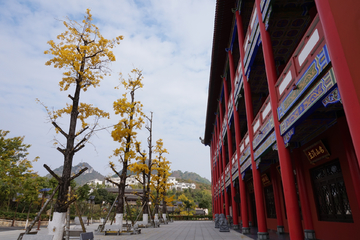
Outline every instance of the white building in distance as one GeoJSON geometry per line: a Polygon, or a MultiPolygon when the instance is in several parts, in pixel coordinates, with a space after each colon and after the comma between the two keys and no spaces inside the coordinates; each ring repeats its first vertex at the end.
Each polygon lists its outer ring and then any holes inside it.
{"type": "MultiPolygon", "coordinates": [[[[171,184],[170,188],[168,189],[174,189],[183,191],[185,189],[190,189],[188,188],[195,189],[196,189],[196,187],[195,183],[188,183],[178,182],[176,179],[176,177],[169,177],[167,181],[167,183],[171,184]]],[[[132,175],[128,177],[127,176],[126,182],[127,188],[132,188],[129,186],[138,184],[140,183],[136,180],[136,175],[132,175]]],[[[117,186],[109,181],[105,180],[105,186],[111,187],[115,187],[117,186]]],[[[109,178],[114,182],[120,183],[120,178],[118,177],[113,177],[115,178],[109,178]]]]}

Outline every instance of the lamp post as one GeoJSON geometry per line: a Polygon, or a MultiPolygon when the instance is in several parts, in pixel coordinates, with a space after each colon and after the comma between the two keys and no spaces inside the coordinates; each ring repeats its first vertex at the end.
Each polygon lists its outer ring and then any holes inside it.
{"type": "MultiPolygon", "coordinates": [[[[42,200],[41,209],[43,206],[45,197],[47,192],[48,192],[52,189],[50,188],[42,188],[44,189],[40,189],[39,192],[43,193],[41,194],[39,194],[39,199],[41,196],[42,194],[42,200]]],[[[38,224],[38,229],[37,227],[38,232],[40,230],[41,218],[41,214],[40,214],[38,224]]]]}

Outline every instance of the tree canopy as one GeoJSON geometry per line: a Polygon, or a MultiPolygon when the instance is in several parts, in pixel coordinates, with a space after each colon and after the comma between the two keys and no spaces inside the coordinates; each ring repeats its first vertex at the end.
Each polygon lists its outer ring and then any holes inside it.
{"type": "Polygon", "coordinates": [[[38,185],[35,180],[38,174],[33,173],[32,166],[32,161],[37,161],[38,157],[32,160],[27,159],[28,154],[28,150],[31,145],[23,143],[25,137],[16,137],[8,138],[9,131],[0,130],[0,204],[6,202],[10,199],[14,197],[19,193],[23,194],[26,191],[32,192],[30,188],[24,188],[25,186],[32,185],[36,188],[38,185]]]}

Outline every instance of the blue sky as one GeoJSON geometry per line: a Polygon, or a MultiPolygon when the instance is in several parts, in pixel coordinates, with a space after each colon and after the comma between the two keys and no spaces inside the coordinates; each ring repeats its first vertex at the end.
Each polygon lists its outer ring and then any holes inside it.
{"type": "MultiPolygon", "coordinates": [[[[209,148],[200,144],[199,137],[203,137],[206,111],[215,6],[215,0],[170,0],[141,1],[119,0],[64,0],[60,1],[50,0],[0,0],[0,82],[0,129],[10,131],[10,136],[25,136],[25,143],[31,144],[29,159],[40,156],[40,161],[34,163],[34,168],[41,176],[48,173],[43,167],[44,162],[52,168],[57,168],[63,164],[63,156],[52,146],[55,137],[61,141],[61,136],[56,136],[54,129],[49,122],[42,106],[36,103],[35,98],[39,99],[49,107],[56,109],[62,108],[68,101],[67,95],[73,91],[60,92],[58,85],[62,72],[44,64],[50,57],[42,53],[48,49],[47,41],[56,39],[57,35],[66,30],[61,21],[68,16],[72,19],[81,20],[87,8],[91,9],[95,24],[99,27],[101,34],[106,38],[112,38],[123,34],[124,40],[113,50],[117,60],[109,66],[112,70],[112,76],[105,78],[98,88],[90,89],[81,95],[81,101],[92,104],[110,113],[112,118],[101,120],[100,126],[109,126],[115,124],[119,119],[113,114],[112,103],[124,93],[113,88],[119,84],[118,73],[122,72],[125,77],[134,66],[143,70],[144,88],[137,92],[136,96],[144,105],[143,111],[147,114],[154,113],[153,128],[153,142],[162,137],[165,148],[169,150],[168,160],[172,162],[171,170],[193,171],[210,180],[209,148]]],[[[108,159],[117,145],[111,138],[110,130],[98,132],[86,147],[76,154],[73,165],[83,162],[87,162],[103,175],[111,174],[108,163],[117,159],[108,159]]],[[[146,142],[147,133],[145,129],[139,133],[138,141],[146,142]]],[[[60,123],[63,128],[67,128],[67,119],[63,119],[60,123]]]]}

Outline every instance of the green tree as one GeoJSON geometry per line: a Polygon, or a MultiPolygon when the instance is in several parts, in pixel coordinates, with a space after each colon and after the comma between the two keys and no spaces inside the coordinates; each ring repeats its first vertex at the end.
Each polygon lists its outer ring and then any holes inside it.
{"type": "Polygon", "coordinates": [[[80,201],[87,201],[89,197],[90,193],[90,189],[91,189],[89,185],[87,184],[85,184],[81,186],[76,189],[77,200],[78,199],[80,201]]]}
{"type": "Polygon", "coordinates": [[[95,129],[97,120],[102,117],[109,117],[109,114],[89,104],[80,102],[80,95],[82,91],[86,91],[90,87],[97,87],[102,79],[110,73],[107,64],[115,60],[115,56],[111,50],[115,45],[119,44],[123,37],[119,36],[114,39],[106,39],[101,35],[99,30],[92,22],[92,16],[88,8],[84,19],[81,23],[68,19],[63,23],[67,30],[63,33],[57,36],[58,42],[56,44],[53,40],[47,41],[51,48],[43,53],[50,54],[54,57],[47,61],[46,65],[52,65],[56,68],[60,68],[64,69],[62,80],[59,83],[60,91],[68,91],[71,85],[75,86],[73,95],[67,94],[72,102],[62,109],[54,111],[48,111],[51,122],[55,128],[56,132],[61,134],[65,139],[64,145],[59,142],[60,146],[56,149],[64,156],[64,169],[61,177],[56,175],[48,166],[44,165],[59,183],[59,192],[55,207],[56,217],[56,226],[49,226],[49,231],[55,230],[54,240],[58,240],[62,239],[62,225],[65,220],[65,215],[68,207],[75,199],[67,200],[68,188],[71,181],[87,169],[84,169],[74,176],[70,176],[74,154],[83,148],[95,129]],[[57,123],[57,120],[66,114],[70,115],[69,129],[66,133],[57,123]],[[90,117],[95,117],[95,124],[91,127],[86,121],[90,117]],[[81,122],[81,129],[77,129],[77,123],[79,119],[81,122]]]}
{"type": "Polygon", "coordinates": [[[27,157],[28,153],[28,149],[31,145],[23,143],[24,137],[19,137],[7,138],[9,131],[0,130],[0,204],[8,203],[7,204],[8,207],[11,199],[17,195],[17,193],[23,193],[25,189],[24,190],[24,185],[26,185],[37,175],[33,173],[32,166],[32,161],[37,161],[38,157],[31,161],[27,157]]]}

